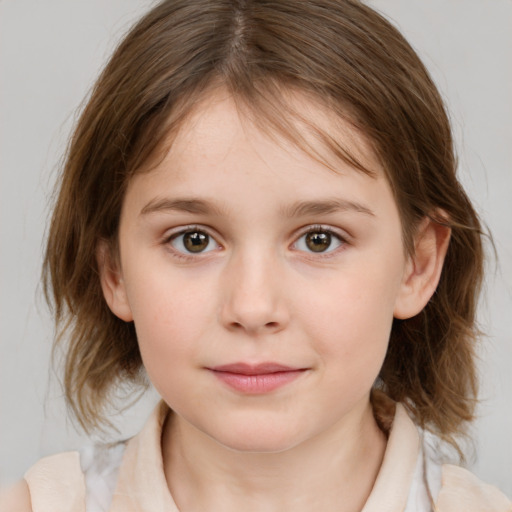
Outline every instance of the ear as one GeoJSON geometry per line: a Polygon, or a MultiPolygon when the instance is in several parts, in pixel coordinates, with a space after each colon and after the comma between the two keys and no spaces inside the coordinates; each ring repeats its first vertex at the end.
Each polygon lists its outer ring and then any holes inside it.
{"type": "Polygon", "coordinates": [[[133,317],[126,293],[125,285],[119,263],[118,258],[113,255],[111,246],[107,242],[103,240],[98,243],[96,252],[96,256],[103,295],[111,311],[119,318],[127,322],[133,321],[133,317]]]}
{"type": "Polygon", "coordinates": [[[447,226],[436,222],[427,216],[420,224],[414,238],[414,254],[410,256],[407,261],[403,278],[398,296],[395,304],[394,317],[400,319],[410,318],[418,314],[426,305],[436,290],[441,274],[450,239],[451,229],[447,226]]]}

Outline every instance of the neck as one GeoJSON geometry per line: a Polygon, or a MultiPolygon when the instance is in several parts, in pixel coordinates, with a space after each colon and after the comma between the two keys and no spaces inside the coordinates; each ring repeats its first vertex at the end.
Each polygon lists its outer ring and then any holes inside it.
{"type": "Polygon", "coordinates": [[[386,443],[385,437],[376,423],[368,400],[350,418],[344,419],[327,431],[292,448],[276,453],[253,453],[233,450],[222,445],[194,427],[177,415],[170,415],[164,427],[162,439],[162,449],[166,479],[174,499],[179,509],[187,512],[220,510],[231,512],[243,510],[249,512],[293,510],[297,512],[320,510],[327,512],[356,512],[361,510],[370,493],[381,465],[386,443]]]}

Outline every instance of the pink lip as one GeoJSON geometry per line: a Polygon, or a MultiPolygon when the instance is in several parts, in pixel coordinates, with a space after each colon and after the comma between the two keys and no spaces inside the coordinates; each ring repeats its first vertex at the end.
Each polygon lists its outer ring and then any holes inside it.
{"type": "Polygon", "coordinates": [[[291,382],[304,373],[305,368],[295,368],[271,362],[267,362],[255,365],[244,363],[238,363],[207,368],[220,380],[237,391],[250,394],[261,394],[273,391],[291,382]]]}

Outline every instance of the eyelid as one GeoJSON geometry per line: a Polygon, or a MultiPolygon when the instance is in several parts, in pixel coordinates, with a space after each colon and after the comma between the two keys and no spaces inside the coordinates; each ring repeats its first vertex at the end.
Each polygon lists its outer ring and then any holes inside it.
{"type": "Polygon", "coordinates": [[[188,232],[198,231],[203,232],[207,234],[216,240],[220,237],[215,230],[207,226],[200,224],[192,224],[188,225],[183,225],[177,226],[173,228],[167,229],[162,237],[163,242],[167,241],[181,234],[188,232]]]}
{"type": "Polygon", "coordinates": [[[206,226],[198,225],[187,225],[185,226],[180,226],[175,228],[170,232],[166,232],[162,240],[162,244],[167,246],[170,251],[176,256],[180,258],[192,259],[206,255],[212,252],[217,248],[221,248],[222,244],[218,240],[218,235],[212,234],[212,230],[206,226]],[[177,249],[172,243],[174,240],[183,235],[191,232],[201,232],[207,235],[211,241],[212,241],[216,244],[216,248],[195,253],[177,249]]]}
{"type": "MultiPolygon", "coordinates": [[[[194,224],[175,227],[171,230],[166,232],[162,239],[162,244],[167,246],[169,251],[176,257],[189,260],[204,257],[219,248],[223,248],[223,244],[219,242],[220,235],[214,230],[207,226],[194,224]],[[205,233],[216,244],[216,248],[195,253],[184,250],[180,250],[173,246],[171,242],[180,236],[188,232],[194,232],[196,231],[205,233]]],[[[341,250],[351,243],[351,235],[344,230],[328,225],[317,224],[313,225],[308,225],[298,230],[294,236],[294,240],[290,247],[292,249],[307,254],[316,258],[327,258],[337,254],[341,250]],[[314,233],[319,232],[327,233],[339,241],[339,246],[329,250],[317,252],[300,249],[296,247],[300,239],[310,233],[314,233]]]]}
{"type": "Polygon", "coordinates": [[[294,238],[295,241],[291,244],[291,248],[305,253],[309,255],[314,255],[315,258],[329,257],[335,255],[339,250],[343,250],[346,245],[350,244],[351,237],[347,232],[328,225],[316,224],[318,225],[310,225],[300,230],[294,238]],[[315,233],[318,232],[328,233],[340,242],[340,246],[333,249],[315,253],[314,251],[310,251],[298,249],[295,247],[302,238],[310,233],[315,233]]]}

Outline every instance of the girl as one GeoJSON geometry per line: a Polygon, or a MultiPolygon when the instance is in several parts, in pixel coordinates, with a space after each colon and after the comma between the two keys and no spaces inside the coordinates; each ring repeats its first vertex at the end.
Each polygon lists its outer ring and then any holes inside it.
{"type": "Polygon", "coordinates": [[[440,97],[421,62],[400,34],[378,14],[356,0],[280,1],[168,0],[155,7],[124,39],[100,78],[72,138],[49,233],[45,264],[46,290],[54,305],[60,344],[66,344],[66,398],[85,429],[101,428],[115,387],[151,381],[163,399],[140,434],[126,442],[47,458],[36,464],[6,499],[5,510],[99,511],[292,510],[363,511],[463,510],[509,511],[512,505],[504,495],[457,466],[443,465],[435,446],[439,438],[459,449],[458,436],[473,418],[476,390],[474,359],[475,309],[482,273],[481,225],[457,179],[449,123],[440,97]]]}

